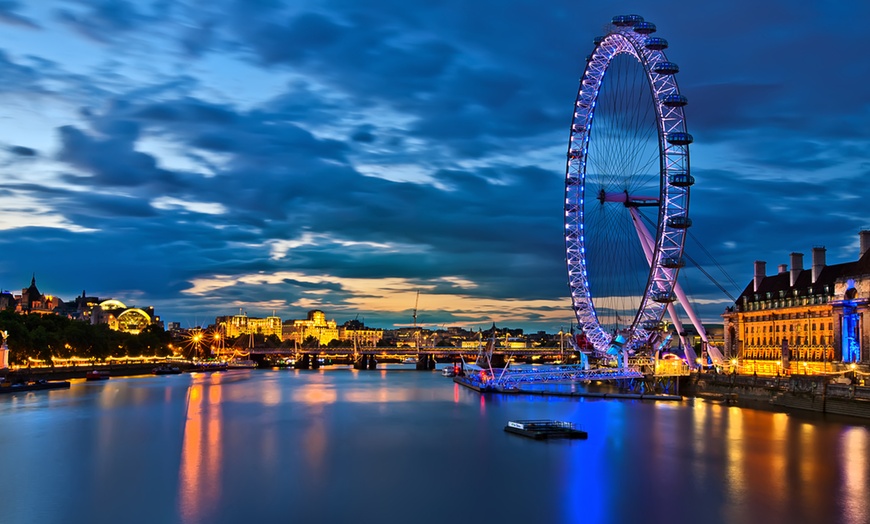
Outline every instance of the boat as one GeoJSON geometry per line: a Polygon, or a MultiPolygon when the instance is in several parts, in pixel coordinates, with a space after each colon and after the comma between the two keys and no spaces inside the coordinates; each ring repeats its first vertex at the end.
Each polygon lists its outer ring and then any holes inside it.
{"type": "Polygon", "coordinates": [[[89,381],[106,380],[110,378],[110,375],[108,371],[96,370],[91,370],[86,373],[86,380],[89,381]]]}
{"type": "Polygon", "coordinates": [[[403,359],[402,362],[404,364],[416,364],[418,361],[417,357],[411,356],[403,359]]]}
{"type": "Polygon", "coordinates": [[[153,368],[152,373],[156,375],[170,375],[179,374],[183,371],[178,367],[167,364],[161,364],[160,366],[153,368]]]}
{"type": "Polygon", "coordinates": [[[292,359],[286,358],[280,358],[270,357],[266,356],[263,360],[258,366],[258,367],[267,369],[272,368],[285,368],[292,365],[293,363],[292,359]]]}
{"type": "Polygon", "coordinates": [[[223,361],[201,361],[196,363],[190,371],[197,372],[205,372],[226,371],[228,367],[227,363],[223,361]]]}
{"type": "Polygon", "coordinates": [[[442,376],[447,377],[455,377],[457,374],[457,368],[459,367],[451,365],[446,367],[442,369],[442,376]]]}
{"type": "Polygon", "coordinates": [[[519,420],[515,421],[509,421],[503,431],[539,440],[553,438],[587,439],[588,433],[581,429],[577,429],[574,423],[565,421],[551,420],[519,420]]]}
{"type": "Polygon", "coordinates": [[[21,392],[55,389],[70,389],[70,381],[55,381],[37,380],[39,381],[34,381],[15,383],[15,384],[5,381],[0,383],[0,394],[9,394],[21,392]]]}
{"type": "Polygon", "coordinates": [[[227,367],[230,369],[253,369],[258,367],[257,363],[253,360],[247,359],[233,359],[226,362],[227,367]]]}
{"type": "Polygon", "coordinates": [[[223,344],[224,336],[220,337],[221,342],[217,349],[217,355],[219,355],[223,363],[227,369],[254,369],[260,366],[257,362],[249,358],[254,348],[254,335],[252,331],[247,338],[247,347],[243,349],[234,346],[230,355],[228,350],[226,353],[223,344]]]}

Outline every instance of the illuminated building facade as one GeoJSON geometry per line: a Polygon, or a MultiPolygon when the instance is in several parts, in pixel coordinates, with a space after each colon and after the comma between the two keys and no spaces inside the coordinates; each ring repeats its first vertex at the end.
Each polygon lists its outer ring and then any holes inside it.
{"type": "Polygon", "coordinates": [[[138,334],[152,324],[162,325],[159,317],[155,316],[153,307],[141,308],[129,307],[119,300],[109,299],[94,305],[88,316],[92,324],[108,324],[110,329],[134,334],[138,334]]]}
{"type": "Polygon", "coordinates": [[[354,327],[340,326],[338,329],[338,339],[344,341],[348,340],[355,341],[358,346],[376,346],[382,340],[384,331],[380,329],[367,328],[363,326],[359,327],[354,327]]]}
{"type": "Polygon", "coordinates": [[[129,307],[117,300],[101,300],[97,297],[88,297],[84,291],[73,302],[64,302],[55,296],[42,294],[37,287],[34,275],[28,288],[22,289],[22,294],[13,296],[8,293],[0,293],[0,308],[13,308],[18,314],[54,314],[64,316],[71,319],[87,321],[93,324],[106,324],[113,330],[137,334],[152,324],[162,325],[159,317],[155,316],[153,307],[143,308],[129,307]]]}
{"type": "Polygon", "coordinates": [[[308,311],[307,319],[303,320],[288,320],[283,325],[283,340],[291,340],[301,345],[309,337],[313,337],[318,340],[319,344],[325,346],[331,341],[339,338],[339,332],[335,320],[327,320],[323,311],[317,310],[308,311]]]}
{"type": "Polygon", "coordinates": [[[237,315],[217,317],[215,324],[220,326],[226,337],[235,338],[241,335],[256,334],[261,334],[267,336],[274,335],[281,339],[283,330],[281,319],[274,315],[264,318],[252,317],[248,317],[246,313],[237,315]]]}
{"type": "Polygon", "coordinates": [[[776,274],[766,275],[766,262],[755,261],[754,277],[731,307],[723,315],[726,356],[739,359],[742,372],[772,375],[779,373],[823,373],[841,369],[843,364],[870,361],[868,333],[870,318],[867,312],[870,295],[870,231],[862,231],[860,237],[861,255],[858,261],[826,266],[826,252],[824,247],[813,247],[811,268],[803,269],[803,253],[790,254],[790,266],[780,265],[776,274]]]}
{"type": "Polygon", "coordinates": [[[33,275],[30,286],[23,289],[20,296],[14,297],[15,305],[15,312],[22,314],[53,314],[54,310],[63,302],[58,298],[51,295],[43,295],[38,289],[36,284],[35,275],[33,275]]]}

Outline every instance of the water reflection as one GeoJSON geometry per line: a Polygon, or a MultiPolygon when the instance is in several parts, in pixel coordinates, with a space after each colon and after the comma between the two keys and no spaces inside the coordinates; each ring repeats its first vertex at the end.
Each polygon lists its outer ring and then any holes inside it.
{"type": "Polygon", "coordinates": [[[282,399],[282,395],[280,387],[276,381],[270,380],[263,380],[260,384],[260,389],[262,397],[262,404],[269,406],[277,406],[281,404],[282,399]]]}
{"type": "Polygon", "coordinates": [[[198,522],[207,521],[207,517],[216,507],[221,495],[220,479],[222,463],[222,426],[221,381],[224,375],[217,373],[193,375],[193,381],[188,390],[179,477],[179,497],[180,513],[184,522],[198,522]]]}
{"type": "Polygon", "coordinates": [[[433,374],[329,371],[325,372],[246,372],[143,379],[113,379],[104,384],[79,384],[59,395],[0,399],[0,460],[7,472],[42,472],[37,483],[12,475],[7,481],[1,522],[67,522],[99,507],[106,522],[119,515],[127,522],[356,522],[433,524],[453,521],[550,522],[703,522],[711,524],[754,522],[836,522],[855,524],[870,522],[866,501],[870,483],[870,433],[866,427],[845,425],[827,419],[770,413],[699,401],[664,403],[478,394],[433,374]],[[589,440],[536,442],[502,432],[506,420],[546,418],[575,421],[589,431],[589,440]]]}
{"type": "Polygon", "coordinates": [[[867,504],[867,490],[869,485],[867,468],[870,461],[870,453],[868,453],[868,442],[870,442],[867,431],[857,428],[847,428],[841,436],[839,450],[839,458],[842,468],[842,486],[844,523],[853,524],[858,524],[870,522],[870,511],[867,504]]]}
{"type": "Polygon", "coordinates": [[[331,404],[336,402],[338,397],[337,393],[333,387],[319,383],[314,383],[301,386],[293,390],[292,395],[292,401],[312,406],[316,406],[324,404],[331,404]]]}
{"type": "Polygon", "coordinates": [[[746,484],[746,458],[745,449],[746,445],[744,433],[744,421],[740,409],[726,411],[723,424],[726,429],[725,452],[726,495],[731,502],[728,507],[736,521],[750,521],[749,515],[743,514],[747,495],[746,484]]]}

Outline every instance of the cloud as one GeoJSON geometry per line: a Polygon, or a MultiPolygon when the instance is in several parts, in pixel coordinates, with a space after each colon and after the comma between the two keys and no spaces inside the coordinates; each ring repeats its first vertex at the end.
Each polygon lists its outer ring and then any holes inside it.
{"type": "Polygon", "coordinates": [[[41,27],[31,19],[20,14],[22,7],[20,2],[13,0],[2,0],[0,3],[0,22],[15,26],[20,26],[32,29],[38,29],[41,27]]]}
{"type": "Polygon", "coordinates": [[[7,149],[9,152],[22,157],[34,157],[39,153],[34,149],[24,146],[12,145],[14,146],[8,146],[7,149]]]}
{"type": "Polygon", "coordinates": [[[135,3],[122,0],[113,0],[102,2],[81,2],[78,9],[59,9],[56,13],[57,18],[84,36],[102,43],[107,42],[121,33],[130,33],[137,29],[140,25],[148,22],[149,17],[138,11],[135,3]]]}
{"type": "MultiPolygon", "coordinates": [[[[333,309],[335,315],[362,313],[386,324],[408,323],[415,291],[423,290],[421,318],[433,323],[508,321],[550,328],[570,321],[563,234],[564,168],[571,108],[590,42],[613,13],[607,5],[585,5],[583,18],[567,3],[445,2],[423,6],[393,0],[304,2],[217,0],[213,2],[65,2],[44,11],[22,3],[0,2],[0,16],[12,36],[0,51],[1,90],[14,102],[14,120],[0,121],[0,141],[5,149],[0,207],[7,224],[0,245],[32,254],[27,262],[0,271],[0,277],[15,282],[37,270],[49,290],[71,298],[84,287],[102,295],[146,301],[168,320],[226,314],[238,307],[278,309],[281,316],[304,316],[305,308],[333,309]],[[34,28],[50,28],[39,46],[24,43],[34,28]]],[[[773,261],[807,245],[826,244],[832,261],[853,256],[855,230],[866,225],[862,184],[868,173],[870,107],[861,88],[870,63],[860,55],[862,33],[840,31],[843,17],[867,14],[867,6],[732,5],[692,7],[670,0],[650,7],[647,17],[671,43],[667,55],[682,66],[677,80],[690,101],[687,111],[696,184],[691,201],[692,231],[718,263],[742,287],[755,258],[773,261]]],[[[710,319],[721,314],[722,292],[695,269],[685,269],[686,284],[710,319]]]]}

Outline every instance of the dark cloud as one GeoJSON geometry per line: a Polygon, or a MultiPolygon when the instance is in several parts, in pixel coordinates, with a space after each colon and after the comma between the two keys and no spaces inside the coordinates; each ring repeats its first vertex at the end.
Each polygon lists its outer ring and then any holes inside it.
{"type": "MultiPolygon", "coordinates": [[[[159,168],[154,156],[136,151],[129,135],[136,126],[132,124],[121,124],[109,127],[116,130],[124,130],[129,133],[105,139],[96,138],[72,126],[64,126],[59,130],[61,146],[57,159],[79,168],[91,178],[88,182],[96,186],[132,188],[146,186],[150,186],[159,191],[177,187],[182,184],[181,180],[171,172],[159,168]]],[[[77,183],[83,181],[68,177],[68,182],[77,183]]]]}
{"type": "Polygon", "coordinates": [[[123,0],[103,0],[96,2],[79,2],[80,9],[75,10],[63,8],[58,10],[56,15],[59,20],[67,24],[81,34],[94,40],[105,43],[117,37],[121,34],[128,33],[140,28],[140,25],[148,21],[148,17],[138,11],[136,3],[123,0]]]}
{"type": "Polygon", "coordinates": [[[371,143],[375,141],[376,137],[373,131],[372,126],[363,126],[353,133],[351,137],[355,142],[371,143]]]}
{"type": "Polygon", "coordinates": [[[36,150],[25,146],[13,145],[12,146],[8,146],[7,150],[12,153],[19,156],[26,157],[35,157],[38,153],[36,150]]]}
{"type": "Polygon", "coordinates": [[[21,26],[33,29],[38,29],[41,27],[28,17],[21,15],[20,12],[22,8],[21,2],[13,0],[0,0],[0,22],[3,22],[7,24],[21,26]]]}

